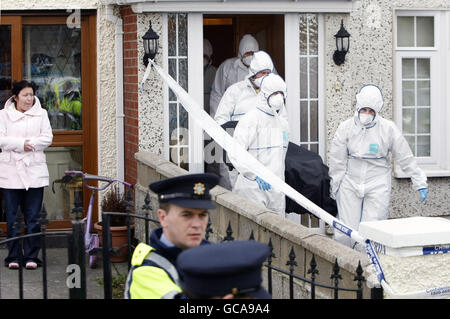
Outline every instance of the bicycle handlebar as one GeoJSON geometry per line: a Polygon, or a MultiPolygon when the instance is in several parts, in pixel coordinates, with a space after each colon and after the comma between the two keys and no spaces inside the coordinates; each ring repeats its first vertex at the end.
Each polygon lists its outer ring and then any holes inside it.
{"type": "Polygon", "coordinates": [[[101,176],[94,175],[90,174],[87,174],[81,171],[65,171],[66,176],[67,175],[81,175],[84,185],[90,189],[103,190],[110,186],[112,183],[117,182],[121,183],[129,187],[133,187],[133,185],[125,181],[116,178],[112,178],[101,176]],[[108,183],[103,187],[97,187],[86,184],[88,180],[101,181],[108,183]]]}

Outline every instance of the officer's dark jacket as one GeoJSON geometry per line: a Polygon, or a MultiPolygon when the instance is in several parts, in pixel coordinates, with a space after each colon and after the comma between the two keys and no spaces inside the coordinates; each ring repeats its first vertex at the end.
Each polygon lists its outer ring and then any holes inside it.
{"type": "MultiPolygon", "coordinates": [[[[129,272],[125,290],[125,298],[140,299],[164,299],[179,298],[182,291],[179,285],[178,269],[176,267],[176,260],[182,249],[175,247],[169,247],[160,241],[162,233],[162,228],[157,228],[152,233],[150,239],[150,246],[142,243],[137,246],[133,254],[132,261],[132,267],[129,272]]],[[[204,239],[201,244],[209,244],[204,239]]]]}

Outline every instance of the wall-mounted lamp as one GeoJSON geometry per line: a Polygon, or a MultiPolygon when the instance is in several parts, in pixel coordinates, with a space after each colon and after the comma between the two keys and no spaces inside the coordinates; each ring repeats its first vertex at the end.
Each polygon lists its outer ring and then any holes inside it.
{"type": "Polygon", "coordinates": [[[152,28],[151,22],[148,30],[142,38],[143,39],[143,43],[145,54],[143,60],[144,65],[147,67],[148,63],[148,59],[152,59],[153,60],[157,53],[158,47],[158,41],[159,37],[156,33],[152,28]]]}
{"type": "Polygon", "coordinates": [[[341,20],[341,26],[339,30],[334,36],[336,39],[336,50],[333,55],[333,59],[336,65],[340,65],[344,63],[345,59],[345,56],[349,49],[349,39],[350,35],[344,27],[343,22],[343,20],[341,20]]]}

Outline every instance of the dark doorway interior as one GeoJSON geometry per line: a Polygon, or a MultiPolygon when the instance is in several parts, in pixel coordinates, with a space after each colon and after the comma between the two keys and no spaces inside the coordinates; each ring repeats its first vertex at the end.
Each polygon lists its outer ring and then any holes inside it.
{"type": "Polygon", "coordinates": [[[285,71],[284,52],[284,15],[204,15],[204,30],[203,28],[204,37],[210,41],[213,47],[213,65],[217,67],[226,59],[237,56],[238,52],[239,41],[243,35],[248,33],[253,35],[259,41],[260,50],[264,50],[271,55],[273,61],[278,74],[284,78],[285,71]]]}

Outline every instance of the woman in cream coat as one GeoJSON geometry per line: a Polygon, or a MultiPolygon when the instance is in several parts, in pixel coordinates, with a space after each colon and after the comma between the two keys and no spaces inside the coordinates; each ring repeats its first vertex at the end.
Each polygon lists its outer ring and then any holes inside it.
{"type": "MultiPolygon", "coordinates": [[[[17,236],[14,226],[19,205],[26,224],[27,234],[39,232],[40,228],[38,221],[42,205],[44,187],[49,185],[49,175],[44,151],[52,142],[53,137],[49,119],[46,110],[41,107],[39,100],[35,95],[35,85],[27,81],[15,82],[13,85],[12,96],[5,104],[4,109],[0,110],[0,147],[2,151],[0,155],[0,187],[3,193],[7,223],[7,238],[17,236]]],[[[30,237],[23,240],[23,261],[27,269],[35,269],[41,263],[38,257],[40,249],[40,237],[30,237]]],[[[11,269],[19,269],[19,241],[8,242],[9,253],[5,260],[5,265],[11,269]]]]}

